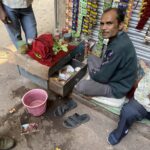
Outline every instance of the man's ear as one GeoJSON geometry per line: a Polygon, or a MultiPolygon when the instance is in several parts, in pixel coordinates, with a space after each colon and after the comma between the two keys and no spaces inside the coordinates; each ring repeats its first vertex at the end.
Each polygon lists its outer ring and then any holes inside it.
{"type": "Polygon", "coordinates": [[[124,23],[122,21],[119,25],[119,29],[120,31],[124,29],[124,23]]]}

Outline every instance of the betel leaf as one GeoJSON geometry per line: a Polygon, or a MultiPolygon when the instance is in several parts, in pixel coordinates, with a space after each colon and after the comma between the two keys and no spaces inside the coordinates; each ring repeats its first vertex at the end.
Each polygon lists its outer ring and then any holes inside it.
{"type": "Polygon", "coordinates": [[[66,52],[68,51],[68,50],[67,46],[69,45],[65,44],[61,46],[62,50],[66,52]]]}
{"type": "Polygon", "coordinates": [[[62,51],[67,52],[68,51],[68,47],[67,49],[68,45],[69,44],[64,44],[62,39],[58,40],[58,41],[54,39],[53,51],[55,55],[62,50],[62,51]]]}

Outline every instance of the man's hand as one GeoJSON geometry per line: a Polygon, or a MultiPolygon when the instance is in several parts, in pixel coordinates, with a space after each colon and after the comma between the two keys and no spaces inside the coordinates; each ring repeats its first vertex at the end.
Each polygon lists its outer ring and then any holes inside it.
{"type": "Polygon", "coordinates": [[[11,22],[11,20],[10,20],[2,7],[1,3],[0,6],[0,20],[5,24],[10,24],[11,22]]]}

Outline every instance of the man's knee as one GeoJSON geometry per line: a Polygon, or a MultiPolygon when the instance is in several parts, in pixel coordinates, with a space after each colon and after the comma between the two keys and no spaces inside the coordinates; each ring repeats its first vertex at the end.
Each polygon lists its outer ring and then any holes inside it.
{"type": "Polygon", "coordinates": [[[84,83],[85,85],[84,80],[81,80],[75,87],[76,91],[82,94],[84,94],[85,90],[85,86],[84,83]]]}
{"type": "Polygon", "coordinates": [[[129,120],[134,120],[134,119],[136,116],[136,109],[135,111],[133,106],[132,108],[132,104],[131,106],[129,102],[128,104],[124,105],[121,111],[121,116],[125,119],[131,121],[129,120]]]}

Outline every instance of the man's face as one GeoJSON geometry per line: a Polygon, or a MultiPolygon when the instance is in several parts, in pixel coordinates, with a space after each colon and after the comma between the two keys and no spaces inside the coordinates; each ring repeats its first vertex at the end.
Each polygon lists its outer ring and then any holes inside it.
{"type": "Polygon", "coordinates": [[[104,39],[108,38],[112,38],[112,37],[116,36],[120,29],[121,31],[122,27],[121,24],[123,23],[119,24],[117,18],[117,13],[115,11],[111,10],[112,11],[107,12],[102,15],[100,28],[102,33],[102,35],[104,39]]]}

